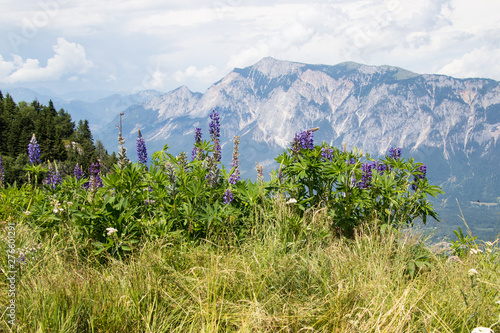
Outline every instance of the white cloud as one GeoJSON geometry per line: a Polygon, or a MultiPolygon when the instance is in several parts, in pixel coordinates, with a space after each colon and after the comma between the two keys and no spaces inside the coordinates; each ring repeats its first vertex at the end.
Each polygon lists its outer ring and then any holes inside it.
{"type": "Polygon", "coordinates": [[[145,15],[132,19],[128,25],[128,29],[131,31],[146,33],[158,33],[165,34],[165,29],[173,27],[193,27],[208,23],[218,19],[217,13],[212,8],[198,8],[200,9],[184,10],[168,10],[157,13],[158,12],[145,13],[145,15]]]}
{"type": "Polygon", "coordinates": [[[177,82],[183,82],[189,79],[195,79],[203,81],[207,79],[213,79],[217,72],[216,67],[212,66],[208,66],[198,70],[197,67],[192,65],[187,68],[184,72],[180,71],[175,71],[174,77],[177,82]]]}
{"type": "Polygon", "coordinates": [[[438,70],[438,73],[462,78],[475,77],[495,77],[500,78],[500,49],[491,49],[488,47],[480,47],[482,48],[477,48],[470,52],[465,54],[461,57],[453,60],[438,70]]]}
{"type": "Polygon", "coordinates": [[[162,71],[157,68],[157,69],[151,72],[150,75],[145,77],[145,88],[150,89],[155,89],[159,90],[163,89],[165,81],[167,77],[162,71]]]}
{"type": "Polygon", "coordinates": [[[75,43],[71,43],[62,38],[57,38],[57,45],[53,45],[54,56],[48,60],[46,67],[41,67],[38,59],[27,58],[24,62],[20,56],[13,55],[14,60],[10,62],[6,62],[0,57],[0,82],[9,83],[36,82],[57,80],[67,75],[82,74],[86,73],[94,65],[91,61],[87,59],[83,46],[75,43]]]}
{"type": "Polygon", "coordinates": [[[0,83],[15,83],[31,81],[58,80],[50,83],[63,89],[85,89],[80,71],[88,71],[92,64],[84,53],[92,53],[92,60],[101,70],[88,73],[92,88],[113,86],[125,92],[136,86],[142,89],[158,89],[165,91],[176,88],[180,82],[201,92],[233,68],[250,66],[266,56],[307,63],[335,64],[342,61],[354,61],[375,65],[395,65],[420,73],[445,73],[460,76],[480,75],[500,79],[500,71],[496,69],[500,44],[500,23],[498,16],[500,1],[482,0],[424,0],[418,1],[396,0],[251,0],[187,0],[182,2],[171,0],[110,0],[104,2],[100,0],[27,0],[5,2],[0,17],[0,35],[7,36],[12,32],[26,39],[14,53],[22,55],[9,57],[4,48],[0,57],[0,83]],[[43,14],[42,3],[59,3],[58,9],[46,15],[50,18],[44,25],[37,25],[36,38],[28,38],[23,33],[25,19],[35,22],[35,18],[43,14]],[[60,50],[44,66],[43,61],[49,57],[40,51],[55,36],[64,36],[66,45],[56,45],[60,50]],[[85,50],[80,45],[69,43],[65,40],[85,40],[85,50]],[[72,85],[66,79],[76,75],[80,79],[72,85]]]}

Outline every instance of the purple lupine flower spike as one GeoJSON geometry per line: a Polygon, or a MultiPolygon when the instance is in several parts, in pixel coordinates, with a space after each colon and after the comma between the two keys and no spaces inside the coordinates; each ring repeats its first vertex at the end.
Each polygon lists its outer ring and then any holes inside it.
{"type": "Polygon", "coordinates": [[[62,183],[62,178],[56,164],[55,172],[53,178],[53,185],[55,189],[55,186],[62,183]]]}
{"type": "Polygon", "coordinates": [[[146,165],[148,160],[147,153],[147,151],[145,141],[141,134],[141,130],[138,130],[138,137],[136,140],[136,146],[137,150],[138,160],[140,164],[146,165]]]}
{"type": "Polygon", "coordinates": [[[49,163],[48,172],[46,178],[44,179],[43,184],[51,186],[52,184],[53,172],[54,174],[52,166],[49,163]]]}
{"type": "Polygon", "coordinates": [[[228,189],[225,191],[223,199],[224,198],[223,204],[228,204],[232,202],[233,200],[233,195],[231,191],[232,190],[228,188],[228,189]]]}
{"type": "Polygon", "coordinates": [[[293,142],[291,144],[292,151],[296,157],[299,153],[301,149],[305,149],[312,150],[314,149],[314,144],[313,140],[314,132],[315,131],[320,128],[316,128],[304,131],[303,131],[297,134],[296,132],[293,142]]]}
{"type": "Polygon", "coordinates": [[[314,149],[313,138],[314,132],[310,130],[308,130],[300,133],[300,142],[303,149],[307,149],[311,150],[314,149]]]}
{"type": "Polygon", "coordinates": [[[372,177],[372,169],[376,169],[376,162],[368,162],[364,164],[363,164],[361,168],[363,173],[362,176],[361,181],[357,184],[360,189],[362,189],[370,187],[372,185],[370,184],[372,177]]]}
{"type": "Polygon", "coordinates": [[[53,190],[55,190],[57,185],[62,183],[62,179],[57,167],[56,163],[54,161],[54,165],[51,165],[49,161],[49,166],[47,175],[43,183],[47,185],[53,190]]]}
{"type": "Polygon", "coordinates": [[[401,148],[391,148],[389,152],[389,157],[390,157],[396,160],[396,161],[400,159],[401,155],[401,148]]]}
{"type": "Polygon", "coordinates": [[[333,156],[333,149],[331,148],[325,148],[323,147],[321,151],[322,151],[321,156],[322,156],[322,160],[326,162],[326,161],[330,161],[331,163],[333,156]]]}
{"type": "Polygon", "coordinates": [[[388,169],[387,165],[377,162],[376,167],[377,172],[381,175],[383,175],[386,170],[388,169]]]}
{"type": "Polygon", "coordinates": [[[90,180],[90,186],[91,190],[95,191],[98,187],[103,187],[102,180],[100,177],[99,172],[99,163],[92,163],[90,167],[89,166],[90,180]]]}
{"type": "Polygon", "coordinates": [[[239,155],[238,151],[239,145],[239,136],[235,136],[234,142],[234,146],[231,166],[235,168],[233,172],[230,176],[228,182],[235,185],[240,178],[240,174],[238,157],[239,155]]]}
{"type": "MultiPolygon", "coordinates": [[[[202,139],[202,135],[201,128],[197,127],[195,129],[195,144],[196,144],[200,143],[202,139]]],[[[199,148],[195,146],[192,151],[192,161],[194,161],[197,157],[200,154],[204,152],[199,148]]]]}
{"type": "Polygon", "coordinates": [[[209,125],[209,130],[212,140],[214,143],[214,156],[216,157],[216,161],[220,163],[221,157],[220,135],[220,118],[218,113],[213,108],[212,114],[211,112],[210,117],[212,120],[209,125]]]}
{"type": "Polygon", "coordinates": [[[85,173],[84,175],[81,165],[80,167],[78,163],[75,166],[74,171],[73,173],[77,180],[78,181],[83,177],[85,177],[85,173]]]}
{"type": "Polygon", "coordinates": [[[28,145],[28,150],[29,162],[32,166],[32,164],[40,163],[41,161],[41,155],[39,146],[36,139],[35,134],[33,134],[31,139],[28,145]]]}

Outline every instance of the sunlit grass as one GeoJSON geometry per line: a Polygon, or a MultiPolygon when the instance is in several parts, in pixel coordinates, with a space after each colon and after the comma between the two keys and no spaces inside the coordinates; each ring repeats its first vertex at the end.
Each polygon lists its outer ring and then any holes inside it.
{"type": "MultiPolygon", "coordinates": [[[[456,262],[429,252],[422,244],[422,236],[406,232],[375,232],[360,229],[353,239],[334,237],[328,227],[328,219],[322,211],[310,212],[305,219],[294,220],[289,206],[278,200],[273,206],[273,213],[263,209],[260,222],[250,238],[238,243],[212,240],[188,241],[179,234],[172,234],[162,239],[145,241],[128,259],[122,261],[81,255],[86,244],[75,243],[71,230],[62,229],[61,233],[37,240],[28,226],[19,223],[17,230],[18,242],[42,242],[41,252],[20,270],[17,280],[17,327],[13,329],[2,316],[1,331],[24,332],[469,332],[477,326],[499,328],[500,273],[495,244],[491,247],[492,251],[465,256],[456,262]],[[410,263],[416,262],[420,254],[426,255],[425,264],[411,275],[409,271],[410,263]],[[469,269],[477,269],[478,275],[470,276],[469,269]]],[[[0,294],[3,305],[7,302],[7,287],[3,278],[0,294]]]]}

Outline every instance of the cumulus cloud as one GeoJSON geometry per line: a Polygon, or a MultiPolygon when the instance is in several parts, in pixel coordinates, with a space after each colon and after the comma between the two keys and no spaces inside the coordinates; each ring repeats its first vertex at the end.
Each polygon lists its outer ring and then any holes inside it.
{"type": "Polygon", "coordinates": [[[53,46],[54,56],[48,60],[46,67],[41,67],[38,59],[29,59],[24,60],[19,56],[13,54],[13,60],[9,62],[4,60],[0,54],[0,82],[7,83],[13,83],[34,82],[58,80],[67,75],[84,74],[94,65],[87,57],[84,48],[79,44],[69,42],[63,38],[57,38],[57,44],[53,46]]]}
{"type": "Polygon", "coordinates": [[[480,48],[477,48],[465,54],[461,57],[453,60],[438,70],[438,73],[462,78],[475,77],[500,77],[500,49],[492,49],[485,46],[480,48]]]}
{"type": "Polygon", "coordinates": [[[197,67],[192,65],[188,67],[185,71],[175,71],[174,77],[177,82],[183,82],[188,79],[196,79],[201,80],[212,79],[217,72],[216,67],[212,66],[208,66],[198,70],[197,67]]]}
{"type": "MultiPolygon", "coordinates": [[[[92,51],[92,60],[103,70],[90,72],[92,89],[97,85],[104,88],[111,83],[126,92],[131,88],[171,90],[181,83],[201,91],[235,67],[250,66],[266,56],[307,63],[335,64],[344,61],[353,61],[374,65],[395,65],[420,73],[440,73],[458,76],[487,76],[500,80],[500,72],[497,68],[500,40],[499,1],[483,0],[425,0],[417,1],[395,0],[266,0],[214,0],[210,2],[199,0],[174,1],[168,0],[122,1],[76,0],[48,0],[60,3],[59,10],[39,31],[36,40],[41,43],[46,36],[65,36],[69,41],[86,36],[85,50],[92,51]]],[[[82,88],[84,82],[80,74],[93,66],[81,46],[62,39],[55,47],[54,55],[45,66],[38,53],[30,53],[29,59],[20,51],[23,57],[0,54],[0,83],[7,83],[50,80],[68,87],[68,78],[80,76],[74,87],[82,88]]],[[[4,13],[0,13],[0,33],[6,35],[11,31],[21,34],[23,18],[31,19],[45,10],[33,0],[29,6],[23,1],[10,1],[4,13]]],[[[37,52],[35,46],[28,52],[37,52]]]]}

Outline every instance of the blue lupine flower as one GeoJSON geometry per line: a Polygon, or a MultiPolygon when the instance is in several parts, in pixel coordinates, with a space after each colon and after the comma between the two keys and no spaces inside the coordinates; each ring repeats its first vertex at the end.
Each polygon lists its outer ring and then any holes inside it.
{"type": "Polygon", "coordinates": [[[323,161],[330,161],[331,163],[333,156],[333,149],[331,148],[325,148],[323,147],[321,151],[322,151],[321,156],[323,161]]]}
{"type": "Polygon", "coordinates": [[[40,163],[41,161],[41,154],[39,146],[36,139],[35,134],[33,134],[28,146],[29,163],[32,164],[40,163]]]}
{"type": "Polygon", "coordinates": [[[228,188],[228,189],[225,191],[223,199],[224,198],[223,204],[228,204],[232,202],[233,200],[233,195],[231,191],[232,190],[228,188]]]}
{"type": "Polygon", "coordinates": [[[48,172],[46,177],[43,182],[43,184],[50,185],[48,186],[52,185],[53,169],[50,165],[48,171],[48,172]]]}
{"type": "Polygon", "coordinates": [[[58,184],[61,184],[62,182],[62,178],[57,168],[56,167],[55,173],[53,177],[53,184],[54,186],[58,184]]]}
{"type": "Polygon", "coordinates": [[[141,130],[138,130],[138,137],[136,140],[136,144],[138,159],[139,163],[145,165],[147,164],[148,157],[147,156],[147,151],[145,141],[141,134],[141,130]]]}
{"type": "Polygon", "coordinates": [[[359,188],[363,189],[366,188],[371,187],[370,183],[372,178],[372,169],[376,168],[376,162],[372,161],[373,162],[368,162],[362,165],[362,176],[361,181],[357,184],[359,188]]]}
{"type": "MultiPolygon", "coordinates": [[[[202,135],[201,128],[197,127],[195,129],[195,144],[199,144],[200,143],[202,139],[202,135]]],[[[199,148],[195,146],[192,151],[192,161],[194,161],[197,157],[198,155],[203,153],[202,149],[199,148]]]]}
{"type": "Polygon", "coordinates": [[[388,169],[387,165],[379,163],[378,161],[376,167],[377,172],[381,175],[383,175],[386,170],[388,169]]]}
{"type": "Polygon", "coordinates": [[[78,181],[83,177],[85,177],[85,175],[83,171],[81,165],[80,167],[78,163],[77,162],[74,168],[74,172],[73,173],[77,180],[78,181]]]}
{"type": "Polygon", "coordinates": [[[95,191],[98,187],[103,187],[102,179],[100,178],[99,171],[99,163],[92,163],[90,167],[89,166],[90,182],[90,186],[91,190],[95,191]]]}
{"type": "Polygon", "coordinates": [[[234,144],[231,167],[234,167],[234,170],[230,176],[228,182],[235,185],[240,178],[240,174],[238,157],[239,155],[238,151],[239,145],[239,136],[236,136],[234,140],[234,144]]]}
{"type": "Polygon", "coordinates": [[[209,132],[214,143],[214,156],[216,157],[216,161],[220,163],[221,157],[220,135],[220,121],[219,114],[213,108],[213,112],[209,115],[212,120],[209,125],[209,132]]]}
{"type": "Polygon", "coordinates": [[[313,150],[314,148],[313,138],[314,132],[313,130],[306,130],[308,131],[303,131],[297,134],[296,132],[294,139],[291,144],[292,151],[294,155],[298,155],[301,149],[306,149],[313,150]]]}
{"type": "Polygon", "coordinates": [[[395,159],[396,161],[400,159],[401,155],[401,148],[391,148],[389,152],[389,157],[395,159]]]}
{"type": "Polygon", "coordinates": [[[299,138],[300,136],[300,142],[302,146],[303,149],[307,149],[311,150],[314,149],[314,145],[313,140],[314,132],[309,130],[308,131],[304,131],[300,133],[299,138]]]}
{"type": "Polygon", "coordinates": [[[54,162],[55,168],[49,163],[49,166],[47,175],[43,183],[50,186],[53,190],[55,190],[57,185],[62,183],[62,179],[56,165],[54,162]]]}

